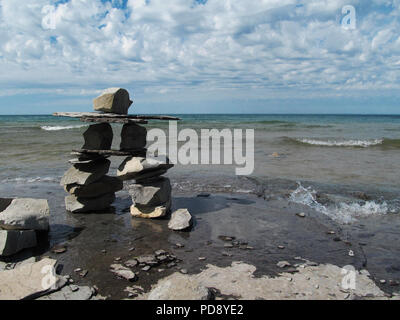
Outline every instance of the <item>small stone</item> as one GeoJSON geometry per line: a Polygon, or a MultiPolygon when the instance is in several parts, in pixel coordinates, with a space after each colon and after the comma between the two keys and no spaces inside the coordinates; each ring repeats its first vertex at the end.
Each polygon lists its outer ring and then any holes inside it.
{"type": "Polygon", "coordinates": [[[277,264],[278,267],[283,268],[291,266],[291,264],[289,262],[285,261],[279,261],[277,264]]]}
{"type": "Polygon", "coordinates": [[[328,234],[332,234],[330,235],[336,234],[336,232],[332,230],[331,230],[326,233],[328,234]]]}
{"type": "Polygon", "coordinates": [[[176,264],[175,262],[171,262],[167,264],[167,268],[171,268],[177,265],[176,264]]]}
{"type": "Polygon", "coordinates": [[[235,238],[235,237],[220,235],[218,238],[223,241],[230,242],[234,240],[235,238]]]}
{"type": "Polygon", "coordinates": [[[176,231],[182,231],[187,229],[191,227],[193,222],[192,216],[191,215],[188,210],[189,209],[179,209],[177,210],[171,214],[171,216],[170,220],[168,224],[168,228],[173,230],[176,231]]]}
{"type": "Polygon", "coordinates": [[[224,251],[223,250],[222,255],[225,256],[231,257],[233,255],[231,253],[224,251]]]}
{"type": "Polygon", "coordinates": [[[127,280],[130,281],[134,280],[136,277],[135,273],[133,272],[129,269],[125,267],[120,264],[112,264],[110,267],[110,271],[115,274],[119,277],[127,280]]]}
{"type": "Polygon", "coordinates": [[[278,249],[285,249],[285,246],[280,245],[279,244],[278,249]]]}
{"type": "Polygon", "coordinates": [[[129,260],[124,263],[126,267],[131,267],[129,268],[136,267],[138,265],[138,261],[136,259],[133,259],[129,260]]]}
{"type": "Polygon", "coordinates": [[[185,269],[181,269],[180,271],[182,274],[186,274],[189,272],[185,269]]]}
{"type": "Polygon", "coordinates": [[[118,262],[119,261],[121,261],[121,257],[116,257],[114,260],[118,262]]]}
{"type": "Polygon", "coordinates": [[[250,246],[248,246],[247,245],[246,250],[254,250],[254,247],[250,246]]]}
{"type": "Polygon", "coordinates": [[[155,255],[158,256],[162,255],[166,255],[168,253],[164,250],[157,250],[156,252],[155,250],[155,255]]]}
{"type": "Polygon", "coordinates": [[[82,269],[81,268],[77,268],[73,270],[75,271],[73,272],[78,273],[82,271],[82,269]]]}
{"type": "Polygon", "coordinates": [[[198,260],[202,261],[206,260],[206,257],[198,257],[198,260]]]}
{"type": "Polygon", "coordinates": [[[351,250],[349,250],[348,255],[352,257],[355,255],[353,251],[351,250]]]}
{"type": "Polygon", "coordinates": [[[136,257],[136,261],[137,260],[139,264],[149,265],[150,266],[154,266],[159,264],[159,262],[154,255],[146,255],[148,256],[144,256],[136,257]]]}
{"type": "Polygon", "coordinates": [[[381,284],[385,284],[386,282],[386,280],[382,279],[380,281],[381,284]]]}
{"type": "Polygon", "coordinates": [[[82,278],[86,277],[87,273],[88,275],[88,270],[81,270],[83,271],[79,273],[81,274],[79,274],[82,278]]]}
{"type": "Polygon", "coordinates": [[[306,214],[302,212],[300,213],[296,213],[297,216],[302,218],[306,217],[306,214]]]}
{"type": "Polygon", "coordinates": [[[135,250],[134,246],[133,248],[132,246],[131,249],[130,247],[128,251],[130,251],[130,252],[135,250]]]}
{"type": "Polygon", "coordinates": [[[151,266],[147,265],[145,266],[141,269],[141,270],[146,272],[150,270],[151,268],[151,266]]]}
{"type": "Polygon", "coordinates": [[[75,285],[69,285],[70,288],[72,292],[75,292],[79,290],[79,287],[75,285]]]}
{"type": "Polygon", "coordinates": [[[223,247],[228,248],[233,248],[233,245],[229,243],[223,245],[225,246],[223,247]]]}
{"type": "Polygon", "coordinates": [[[65,253],[67,250],[68,249],[64,246],[56,246],[54,247],[53,247],[51,251],[54,253],[59,254],[65,253]]]}
{"type": "Polygon", "coordinates": [[[177,243],[174,245],[178,248],[183,248],[184,246],[184,245],[180,243],[177,243]]]}
{"type": "Polygon", "coordinates": [[[107,254],[107,252],[104,248],[101,252],[105,254],[106,252],[107,254]]]}

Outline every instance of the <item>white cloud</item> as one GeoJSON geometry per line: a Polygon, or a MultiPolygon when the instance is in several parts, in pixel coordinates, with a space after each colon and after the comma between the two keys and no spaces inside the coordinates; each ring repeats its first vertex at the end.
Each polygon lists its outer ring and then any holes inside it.
{"type": "Polygon", "coordinates": [[[22,3],[14,0],[0,0],[0,59],[2,95],[8,92],[23,92],[38,89],[62,88],[69,92],[80,90],[90,93],[96,88],[121,85],[146,93],[153,90],[161,94],[181,92],[188,88],[201,91],[222,90],[244,95],[249,92],[269,94],[278,88],[280,94],[286,90],[308,90],[312,88],[323,93],[354,89],[373,90],[400,88],[399,68],[400,38],[398,34],[399,27],[400,1],[316,0],[302,2],[295,0],[209,0],[203,5],[190,0],[128,0],[125,8],[121,8],[121,1],[107,2],[87,0],[71,0],[57,5],[51,0],[26,0],[22,3]],[[357,8],[357,30],[344,30],[340,23],[342,6],[352,4],[357,8]]]}

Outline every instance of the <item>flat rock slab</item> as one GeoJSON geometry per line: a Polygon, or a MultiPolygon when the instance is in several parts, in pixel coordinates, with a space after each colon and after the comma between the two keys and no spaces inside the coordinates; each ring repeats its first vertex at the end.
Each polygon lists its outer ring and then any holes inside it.
{"type": "Polygon", "coordinates": [[[57,290],[66,283],[55,275],[54,268],[57,261],[49,258],[46,258],[38,262],[25,264],[12,270],[0,271],[0,300],[10,300],[33,299],[50,292],[57,290]]]}
{"type": "Polygon", "coordinates": [[[86,164],[75,164],[69,169],[66,172],[62,178],[60,184],[63,185],[77,184],[82,185],[87,185],[97,181],[109,172],[110,162],[108,159],[103,159],[98,161],[97,161],[86,164]]]}
{"type": "Polygon", "coordinates": [[[50,211],[48,203],[46,199],[15,198],[17,199],[0,199],[0,227],[4,229],[25,230],[34,230],[45,231],[49,229],[49,221],[50,211]]]}
{"type": "Polygon", "coordinates": [[[211,294],[208,288],[204,286],[197,280],[184,275],[179,273],[175,273],[173,277],[169,277],[165,279],[160,280],[156,286],[150,292],[147,297],[148,300],[207,300],[211,298],[211,294]]]}
{"type": "Polygon", "coordinates": [[[37,245],[36,231],[32,230],[0,230],[0,256],[10,256],[15,254],[19,252],[24,249],[34,247],[37,245]]]}
{"type": "Polygon", "coordinates": [[[94,294],[94,289],[88,286],[67,286],[69,285],[65,286],[60,290],[41,297],[35,300],[90,300],[94,294]]]}
{"type": "Polygon", "coordinates": [[[83,112],[57,112],[52,114],[54,116],[65,117],[80,118],[91,119],[89,118],[98,119],[123,119],[130,120],[137,123],[147,123],[147,120],[157,120],[176,121],[180,120],[180,118],[169,116],[159,115],[161,116],[154,115],[150,116],[144,115],[125,115],[109,113],[84,112],[83,112]]]}
{"type": "Polygon", "coordinates": [[[65,198],[65,202],[66,210],[73,213],[85,213],[96,212],[108,209],[115,200],[115,193],[109,193],[96,198],[79,198],[73,195],[68,196],[65,198]]]}
{"type": "Polygon", "coordinates": [[[191,227],[192,225],[192,217],[188,210],[186,209],[179,209],[177,210],[171,214],[171,216],[170,220],[168,224],[168,228],[169,228],[176,231],[182,231],[187,229],[191,227]]]}
{"type": "Polygon", "coordinates": [[[135,273],[133,272],[128,268],[120,264],[112,264],[110,267],[110,271],[119,277],[125,279],[129,281],[133,281],[136,277],[135,273]]]}
{"type": "Polygon", "coordinates": [[[123,189],[123,181],[115,177],[105,176],[97,181],[91,184],[87,185],[83,185],[73,184],[64,186],[64,189],[71,194],[79,198],[95,198],[105,194],[114,193],[123,189]]]}
{"type": "Polygon", "coordinates": [[[169,163],[169,159],[165,157],[162,159],[151,158],[135,157],[127,157],[124,161],[119,167],[117,171],[117,176],[123,180],[128,180],[133,179],[138,180],[142,180],[155,177],[164,173],[169,169],[173,167],[173,164],[169,163]]]}

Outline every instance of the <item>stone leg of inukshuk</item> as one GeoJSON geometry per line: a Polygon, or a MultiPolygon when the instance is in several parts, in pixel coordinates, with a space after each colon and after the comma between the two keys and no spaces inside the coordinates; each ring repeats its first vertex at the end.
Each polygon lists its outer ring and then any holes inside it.
{"type": "Polygon", "coordinates": [[[171,190],[170,179],[161,176],[174,165],[169,163],[168,157],[161,158],[127,157],[120,166],[117,173],[118,177],[123,180],[135,179],[135,184],[130,186],[130,193],[132,197],[133,203],[131,207],[131,213],[133,217],[150,218],[157,218],[165,216],[170,210],[171,206],[171,190]]]}
{"type": "MultiPolygon", "coordinates": [[[[109,208],[115,199],[115,193],[123,188],[123,183],[119,178],[107,176],[110,165],[110,161],[101,155],[88,156],[81,156],[75,160],[73,166],[66,172],[61,180],[61,185],[63,185],[66,192],[71,194],[65,198],[66,209],[71,212],[76,213],[80,213],[100,211],[109,208]]],[[[113,136],[113,132],[109,123],[101,123],[99,124],[91,125],[84,134],[85,143],[82,149],[95,150],[107,150],[111,148],[113,136]]]]}

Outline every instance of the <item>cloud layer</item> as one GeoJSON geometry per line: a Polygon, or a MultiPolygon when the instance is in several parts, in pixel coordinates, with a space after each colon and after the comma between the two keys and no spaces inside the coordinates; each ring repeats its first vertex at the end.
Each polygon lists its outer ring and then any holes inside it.
{"type": "Polygon", "coordinates": [[[65,95],[92,95],[100,88],[117,85],[131,88],[141,97],[156,95],[161,96],[193,92],[193,98],[205,96],[245,98],[246,93],[256,97],[319,96],[349,94],[381,94],[396,95],[400,86],[400,0],[309,0],[304,2],[295,0],[168,0],[138,0],[116,1],[84,0],[55,1],[45,0],[0,0],[0,95],[54,92],[65,95]],[[353,5],[356,9],[357,24],[355,30],[346,30],[341,26],[342,8],[346,5],[353,5]]]}

